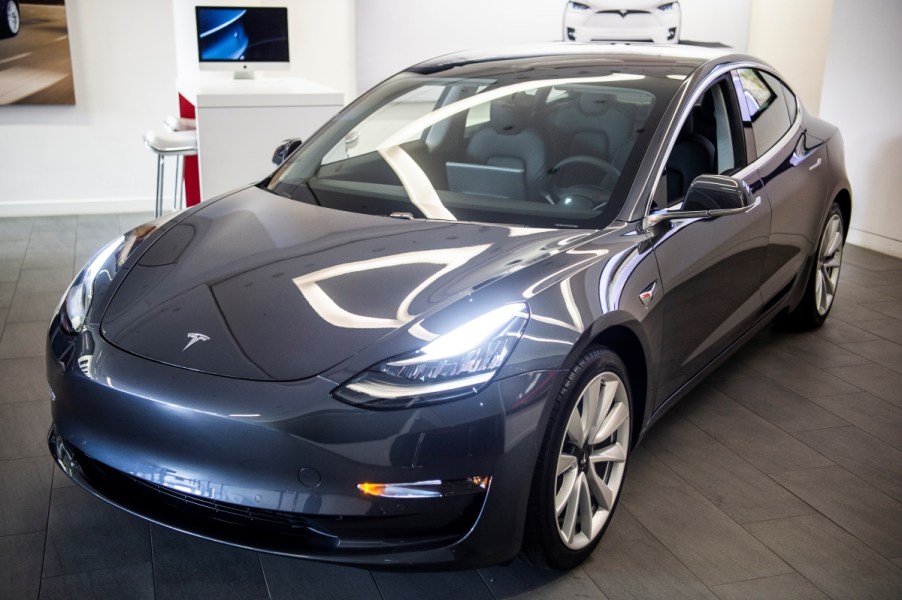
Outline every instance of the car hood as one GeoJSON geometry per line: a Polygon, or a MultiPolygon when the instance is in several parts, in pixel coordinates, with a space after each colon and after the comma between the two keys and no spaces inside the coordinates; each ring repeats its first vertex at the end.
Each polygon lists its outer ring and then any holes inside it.
{"type": "Polygon", "coordinates": [[[181,367],[231,377],[262,380],[297,380],[320,374],[387,335],[493,281],[576,244],[587,237],[586,232],[532,229],[494,225],[405,220],[337,211],[297,202],[252,187],[203,207],[174,226],[151,245],[124,276],[101,321],[103,336],[117,347],[146,358],[181,367]]]}

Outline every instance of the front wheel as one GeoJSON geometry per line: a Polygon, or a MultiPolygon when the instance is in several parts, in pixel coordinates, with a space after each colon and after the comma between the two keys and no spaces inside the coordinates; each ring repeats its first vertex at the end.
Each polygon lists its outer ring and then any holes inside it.
{"type": "Polygon", "coordinates": [[[839,281],[844,241],[844,225],[842,213],[837,203],[833,203],[819,241],[811,274],[806,284],[806,289],[800,304],[783,318],[786,324],[801,329],[812,329],[821,326],[826,319],[833,304],[839,281]]]}
{"type": "Polygon", "coordinates": [[[572,370],[556,402],[533,479],[523,550],[524,558],[537,566],[560,570],[571,569],[585,560],[598,544],[609,522],[622,488],[630,447],[631,408],[629,382],[623,361],[607,348],[596,348],[583,355],[572,370]]]}

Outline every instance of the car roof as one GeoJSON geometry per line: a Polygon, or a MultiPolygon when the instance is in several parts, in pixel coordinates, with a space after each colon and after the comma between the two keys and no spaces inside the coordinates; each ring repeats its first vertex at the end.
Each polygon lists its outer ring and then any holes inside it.
{"type": "Polygon", "coordinates": [[[725,62],[726,57],[737,58],[751,58],[738,55],[732,48],[720,46],[689,45],[685,44],[602,43],[550,42],[552,43],[512,45],[460,51],[433,58],[413,66],[409,70],[420,73],[433,73],[456,67],[501,62],[520,62],[530,66],[549,66],[568,61],[593,60],[616,61],[625,64],[657,64],[663,67],[670,65],[693,69],[710,61],[725,62]]]}

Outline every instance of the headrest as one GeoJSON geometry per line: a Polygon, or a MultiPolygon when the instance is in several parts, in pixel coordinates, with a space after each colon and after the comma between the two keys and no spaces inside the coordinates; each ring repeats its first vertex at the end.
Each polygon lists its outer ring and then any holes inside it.
{"type": "Polygon", "coordinates": [[[694,111],[691,110],[683,124],[677,137],[677,141],[681,141],[687,138],[694,133],[694,111]]]}
{"type": "Polygon", "coordinates": [[[614,96],[610,94],[601,94],[597,93],[583,92],[579,98],[579,109],[584,113],[590,115],[600,115],[606,112],[611,104],[615,102],[614,96]]]}
{"type": "Polygon", "coordinates": [[[529,114],[529,107],[523,99],[518,98],[519,94],[494,100],[490,103],[490,120],[492,128],[498,133],[506,135],[513,135],[518,133],[526,127],[529,114]]]}
{"type": "Polygon", "coordinates": [[[651,112],[653,105],[652,103],[638,105],[634,118],[636,122],[637,126],[641,127],[645,122],[648,118],[651,112]]]}

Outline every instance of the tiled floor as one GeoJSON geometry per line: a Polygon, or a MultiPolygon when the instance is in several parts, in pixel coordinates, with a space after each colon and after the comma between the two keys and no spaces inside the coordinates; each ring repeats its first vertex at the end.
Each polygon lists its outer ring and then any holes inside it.
{"type": "Polygon", "coordinates": [[[902,598],[902,261],[848,246],[833,315],[821,330],[801,335],[766,330],[660,422],[635,452],[621,505],[599,549],[585,565],[568,574],[547,574],[522,564],[452,573],[388,573],[316,564],[238,550],[152,526],[111,507],[73,486],[51,463],[44,441],[50,418],[42,372],[43,338],[52,310],[74,272],[99,245],[144,219],[143,215],[0,219],[0,598],[384,598],[763,598],[902,598]]]}

